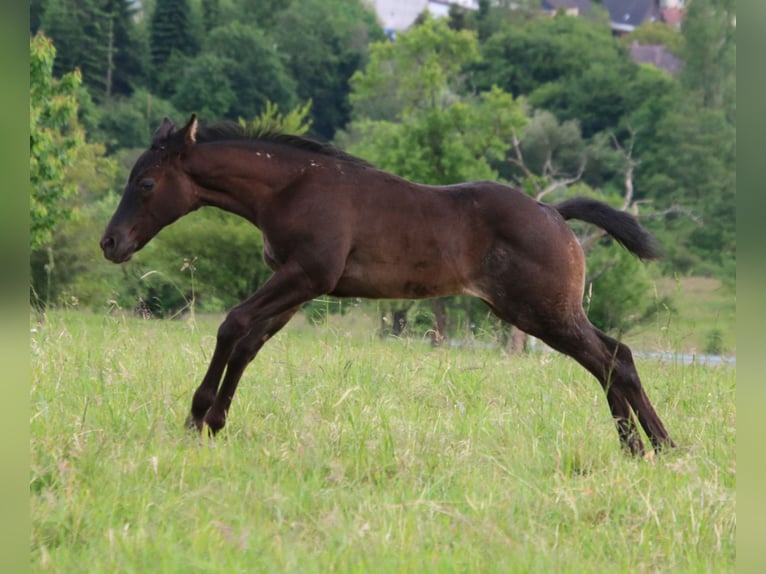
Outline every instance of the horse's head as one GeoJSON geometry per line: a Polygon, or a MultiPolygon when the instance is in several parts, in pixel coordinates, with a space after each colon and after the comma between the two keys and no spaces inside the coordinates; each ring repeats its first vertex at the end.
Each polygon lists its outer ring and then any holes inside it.
{"type": "Polygon", "coordinates": [[[133,166],[120,202],[105,231],[100,244],[106,258],[116,263],[127,261],[163,228],[198,207],[192,182],[182,169],[180,160],[195,142],[197,126],[196,115],[192,115],[185,128],[178,130],[167,117],[154,134],[150,148],[141,155],[133,166]]]}

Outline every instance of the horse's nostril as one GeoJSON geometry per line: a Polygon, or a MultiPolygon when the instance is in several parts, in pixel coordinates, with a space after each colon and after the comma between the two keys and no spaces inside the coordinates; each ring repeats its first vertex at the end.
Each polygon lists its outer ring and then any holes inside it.
{"type": "Polygon", "coordinates": [[[101,249],[105,252],[114,248],[115,243],[114,239],[110,236],[106,236],[101,239],[100,243],[101,249]]]}

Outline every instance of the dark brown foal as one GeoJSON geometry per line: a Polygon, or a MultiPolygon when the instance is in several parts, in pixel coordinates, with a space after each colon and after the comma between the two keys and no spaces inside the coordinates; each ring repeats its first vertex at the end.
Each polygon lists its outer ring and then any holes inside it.
{"type": "Polygon", "coordinates": [[[656,450],[674,445],[643,389],[629,349],[592,326],[582,308],[585,266],[583,251],[565,220],[578,219],[599,226],[640,258],[654,258],[658,253],[652,238],[633,217],[592,199],[579,198],[548,206],[510,187],[487,181],[440,187],[417,184],[378,169],[331,146],[294,136],[246,134],[239,126],[219,124],[199,129],[195,115],[179,130],[167,118],[154,135],[152,145],[135,163],[120,203],[100,242],[106,257],[115,262],[126,261],[164,227],[198,207],[214,206],[245,217],[262,231],[265,260],[275,273],[254,295],[231,310],[220,327],[210,365],[193,398],[188,426],[201,431],[206,425],[213,434],[222,429],[241,375],[266,341],[280,330],[303,304],[318,296],[416,299],[468,293],[484,300],[500,318],[539,338],[584,366],[603,386],[622,444],[637,456],[645,451],[633,417],[633,412],[656,450]]]}

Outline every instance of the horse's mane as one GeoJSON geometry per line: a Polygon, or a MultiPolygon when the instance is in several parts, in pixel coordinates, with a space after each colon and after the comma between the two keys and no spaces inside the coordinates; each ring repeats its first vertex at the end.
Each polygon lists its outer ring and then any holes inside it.
{"type": "Polygon", "coordinates": [[[367,167],[373,167],[370,163],[358,157],[352,155],[331,144],[322,142],[306,137],[281,132],[269,127],[261,127],[257,128],[245,127],[235,122],[229,121],[222,121],[209,124],[201,124],[196,133],[196,140],[201,143],[226,141],[249,142],[255,144],[265,142],[282,145],[331,157],[367,167]]]}

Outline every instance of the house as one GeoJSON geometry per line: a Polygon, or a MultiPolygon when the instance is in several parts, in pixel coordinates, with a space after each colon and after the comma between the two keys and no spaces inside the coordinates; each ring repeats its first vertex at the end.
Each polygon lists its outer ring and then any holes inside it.
{"type": "MultiPolygon", "coordinates": [[[[610,14],[610,26],[614,34],[623,36],[642,24],[649,22],[665,22],[674,26],[679,26],[685,12],[685,0],[602,0],[602,5],[610,14]]],[[[672,74],[678,73],[683,63],[662,45],[643,45],[633,41],[630,47],[630,56],[638,64],[651,64],[672,74]]],[[[563,9],[567,15],[584,16],[593,9],[592,0],[541,0],[541,7],[544,12],[552,15],[563,9]]]]}
{"type": "Polygon", "coordinates": [[[610,18],[610,26],[613,32],[617,35],[624,35],[629,33],[642,24],[652,22],[658,22],[662,21],[661,0],[602,0],[602,7],[608,11],[610,18]]]}
{"type": "Polygon", "coordinates": [[[591,0],[541,0],[541,9],[545,12],[552,15],[556,13],[560,9],[564,11],[567,15],[576,16],[581,16],[587,14],[592,8],[592,4],[591,0]]]}
{"type": "Polygon", "coordinates": [[[676,28],[680,28],[682,22],[686,12],[685,0],[661,0],[661,6],[662,18],[665,23],[676,28]]]}
{"type": "Polygon", "coordinates": [[[672,75],[677,73],[681,69],[683,64],[681,60],[674,55],[663,45],[641,45],[637,41],[633,41],[630,46],[630,55],[633,61],[640,64],[651,64],[658,68],[665,70],[672,75]]]}
{"type": "Polygon", "coordinates": [[[368,0],[375,12],[385,32],[390,38],[394,37],[396,32],[408,29],[422,12],[427,11],[436,17],[446,17],[449,13],[450,6],[454,5],[473,10],[478,10],[478,0],[368,0]]]}

